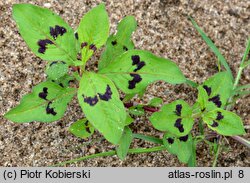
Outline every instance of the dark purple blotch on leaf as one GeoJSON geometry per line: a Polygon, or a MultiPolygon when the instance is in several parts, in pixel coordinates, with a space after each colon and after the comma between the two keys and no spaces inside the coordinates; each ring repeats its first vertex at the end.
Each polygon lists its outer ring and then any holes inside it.
{"type": "Polygon", "coordinates": [[[131,74],[129,75],[133,77],[133,79],[128,81],[129,85],[128,88],[130,89],[134,89],[137,83],[140,83],[138,82],[142,81],[142,79],[140,75],[138,74],[131,74]]]}
{"type": "Polygon", "coordinates": [[[56,25],[55,28],[51,27],[50,28],[50,34],[54,39],[55,41],[56,39],[58,36],[58,35],[62,36],[63,34],[67,32],[67,30],[63,27],[56,25]]]}
{"type": "Polygon", "coordinates": [[[74,34],[76,39],[77,39],[78,41],[79,37],[77,32],[74,34]]]}
{"type": "Polygon", "coordinates": [[[217,123],[219,122],[213,121],[213,124],[210,126],[214,127],[218,127],[219,124],[217,123]]]}
{"type": "Polygon", "coordinates": [[[134,69],[134,72],[136,72],[144,67],[146,64],[144,61],[142,61],[137,64],[137,68],[134,69]]]}
{"type": "Polygon", "coordinates": [[[93,44],[92,43],[89,47],[89,49],[93,50],[95,52],[97,49],[95,45],[93,44]]]}
{"type": "Polygon", "coordinates": [[[128,48],[125,46],[123,46],[123,50],[126,51],[128,51],[128,48]]]}
{"type": "Polygon", "coordinates": [[[177,128],[178,128],[179,132],[182,132],[180,133],[184,132],[183,124],[181,124],[182,120],[181,118],[178,118],[175,122],[174,126],[177,128]]]}
{"type": "Polygon", "coordinates": [[[39,97],[45,100],[48,100],[46,99],[48,92],[48,88],[47,87],[43,87],[43,92],[41,92],[39,93],[39,97]]]}
{"type": "Polygon", "coordinates": [[[140,58],[139,55],[132,55],[131,57],[132,61],[132,65],[136,65],[140,62],[140,58]]]}
{"type": "Polygon", "coordinates": [[[88,45],[88,43],[87,42],[83,42],[82,44],[81,42],[81,49],[82,49],[88,45]]]}
{"type": "Polygon", "coordinates": [[[48,43],[49,44],[53,44],[54,43],[50,40],[46,39],[42,40],[39,40],[37,43],[39,47],[38,52],[42,54],[44,54],[47,48],[48,43]]]}
{"type": "Polygon", "coordinates": [[[188,135],[184,136],[183,136],[178,139],[181,141],[186,142],[188,139],[188,135]]]}
{"type": "Polygon", "coordinates": [[[168,139],[167,137],[167,140],[169,144],[173,144],[174,143],[174,139],[169,137],[168,139]]]}
{"type": "Polygon", "coordinates": [[[217,112],[217,115],[216,120],[222,120],[224,117],[221,112],[217,112]]]}
{"type": "Polygon", "coordinates": [[[175,113],[177,116],[181,116],[182,105],[181,104],[177,104],[176,107],[175,113]]]}
{"type": "Polygon", "coordinates": [[[206,85],[203,86],[203,87],[206,91],[208,96],[212,95],[211,94],[211,87],[209,87],[206,85]]]}
{"type": "Polygon", "coordinates": [[[217,95],[213,97],[208,99],[208,101],[212,101],[217,107],[221,107],[222,103],[220,100],[220,96],[218,95],[217,95]]]}
{"type": "Polygon", "coordinates": [[[84,102],[90,104],[88,105],[93,106],[97,104],[98,100],[97,96],[91,97],[84,97],[84,95],[82,95],[84,99],[84,102]]]}
{"type": "Polygon", "coordinates": [[[106,101],[107,101],[111,99],[112,93],[111,89],[109,85],[107,85],[106,90],[104,94],[98,93],[100,99],[106,101]]]}
{"type": "Polygon", "coordinates": [[[52,114],[54,116],[57,114],[52,106],[52,108],[50,108],[50,105],[53,103],[50,101],[47,106],[46,109],[46,113],[48,114],[52,114]]]}
{"type": "Polygon", "coordinates": [[[114,46],[117,45],[117,41],[115,40],[110,43],[114,46]]]}

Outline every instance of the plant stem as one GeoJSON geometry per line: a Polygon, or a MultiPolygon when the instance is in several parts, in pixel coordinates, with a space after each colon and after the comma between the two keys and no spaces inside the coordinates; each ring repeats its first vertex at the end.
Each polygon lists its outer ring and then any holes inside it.
{"type": "Polygon", "coordinates": [[[217,151],[216,152],[215,159],[214,159],[212,167],[216,167],[218,158],[220,151],[220,144],[218,143],[217,151]]]}
{"type": "Polygon", "coordinates": [[[237,141],[246,146],[250,149],[250,142],[247,140],[239,136],[234,136],[230,137],[237,141]]]}
{"type": "MultiPolygon", "coordinates": [[[[51,165],[54,167],[63,166],[70,163],[75,163],[81,161],[88,160],[86,159],[91,159],[99,157],[111,156],[116,154],[116,151],[112,150],[113,151],[104,152],[90,155],[74,159],[70,160],[55,164],[56,165],[51,165]]],[[[166,146],[155,146],[157,147],[148,148],[144,148],[130,149],[128,150],[128,154],[135,154],[144,153],[155,152],[167,149],[164,147],[166,146]]]]}

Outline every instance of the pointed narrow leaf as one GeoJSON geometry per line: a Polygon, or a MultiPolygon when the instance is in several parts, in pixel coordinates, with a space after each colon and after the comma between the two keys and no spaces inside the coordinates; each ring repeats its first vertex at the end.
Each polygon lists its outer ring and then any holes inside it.
{"type": "Polygon", "coordinates": [[[85,139],[86,138],[90,137],[94,132],[94,128],[88,121],[85,117],[84,119],[81,119],[72,124],[69,129],[70,132],[77,137],[85,139]]]}
{"type": "Polygon", "coordinates": [[[185,101],[181,100],[177,100],[169,104],[167,104],[162,107],[160,112],[156,112],[152,114],[152,115],[149,119],[150,121],[157,130],[163,131],[167,131],[178,136],[183,136],[187,134],[191,131],[194,121],[192,117],[192,112],[191,108],[185,101]]]}
{"type": "Polygon", "coordinates": [[[77,55],[75,38],[74,33],[71,27],[59,16],[55,14],[51,11],[49,9],[43,8],[29,4],[15,4],[13,7],[13,16],[18,26],[20,34],[34,53],[41,58],[49,61],[60,60],[64,61],[70,65],[75,60],[77,55]]]}
{"type": "Polygon", "coordinates": [[[192,136],[189,134],[181,137],[177,137],[169,133],[166,133],[163,138],[163,143],[167,149],[171,154],[177,155],[178,159],[182,162],[187,164],[192,154],[192,136]]]}
{"type": "Polygon", "coordinates": [[[68,70],[68,65],[66,65],[66,63],[62,61],[55,61],[48,63],[45,73],[47,74],[48,78],[52,79],[53,80],[57,80],[67,74],[68,70]]]}
{"type": "Polygon", "coordinates": [[[199,33],[203,39],[214,53],[217,57],[220,63],[224,66],[227,71],[228,75],[229,73],[229,78],[230,78],[232,82],[233,80],[233,76],[230,68],[226,60],[222,54],[221,54],[219,50],[212,41],[202,30],[194,20],[190,17],[189,17],[193,25],[199,33]]]}
{"type": "Polygon", "coordinates": [[[243,124],[241,118],[234,113],[232,112],[220,109],[216,109],[207,113],[203,116],[203,120],[208,126],[208,127],[222,135],[229,136],[237,135],[241,135],[245,134],[245,132],[243,124]]]}
{"type": "Polygon", "coordinates": [[[105,50],[102,55],[98,66],[99,70],[106,67],[108,65],[114,61],[116,57],[129,50],[134,48],[134,45],[132,41],[131,40],[131,36],[132,34],[135,30],[137,26],[137,24],[135,18],[132,16],[126,16],[126,17],[122,19],[120,23],[118,25],[117,32],[115,35],[111,35],[108,39],[107,41],[105,50]]]}
{"type": "Polygon", "coordinates": [[[178,67],[175,63],[169,60],[162,58],[160,58],[147,51],[139,50],[129,50],[120,56],[116,58],[114,62],[98,72],[104,74],[108,77],[115,82],[115,83],[123,92],[128,93],[137,93],[143,90],[151,83],[158,80],[163,80],[169,83],[174,84],[178,84],[186,82],[186,79],[178,67]]]}
{"type": "Polygon", "coordinates": [[[80,84],[78,92],[78,99],[84,113],[86,117],[94,127],[102,133],[106,139],[112,143],[117,144],[121,138],[125,124],[126,116],[126,112],[123,104],[120,100],[118,91],[112,81],[106,77],[98,74],[92,73],[87,73],[87,72],[83,74],[80,84]]]}
{"type": "Polygon", "coordinates": [[[18,122],[19,123],[36,121],[43,122],[50,122],[55,121],[59,119],[63,116],[68,104],[76,92],[75,88],[64,88],[52,82],[47,81],[40,84],[34,87],[32,93],[25,95],[18,106],[12,109],[7,113],[6,113],[4,117],[14,122],[18,122]]]}
{"type": "Polygon", "coordinates": [[[85,14],[81,20],[77,31],[79,39],[82,49],[81,54],[82,52],[82,61],[85,62],[91,57],[94,51],[104,45],[108,37],[109,33],[109,22],[108,15],[105,9],[105,5],[102,3],[91,10],[86,14],[85,14]]]}
{"type": "Polygon", "coordinates": [[[129,149],[131,143],[133,138],[132,132],[130,128],[129,127],[125,127],[124,130],[123,134],[118,144],[118,145],[117,149],[116,147],[117,155],[121,160],[124,160],[125,159],[129,149]]]}

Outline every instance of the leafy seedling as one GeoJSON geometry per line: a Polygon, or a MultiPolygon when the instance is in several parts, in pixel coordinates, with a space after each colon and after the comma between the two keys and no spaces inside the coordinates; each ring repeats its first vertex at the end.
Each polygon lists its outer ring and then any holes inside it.
{"type": "Polygon", "coordinates": [[[190,166],[195,166],[196,154],[196,144],[206,138],[204,133],[197,137],[192,135],[192,129],[197,117],[213,131],[219,134],[228,136],[245,134],[241,118],[228,110],[228,104],[233,102],[242,90],[249,90],[249,85],[237,87],[242,70],[248,66],[247,57],[250,47],[249,42],[238,74],[234,83],[231,71],[226,61],[212,42],[191,18],[193,24],[218,57],[220,63],[225,67],[226,71],[214,75],[199,86],[194,82],[186,79],[176,64],[169,59],[161,58],[147,51],[135,49],[131,37],[137,26],[136,20],[131,16],[127,16],[119,23],[115,34],[109,35],[109,20],[104,4],[98,5],[83,16],[78,27],[75,31],[60,17],[48,9],[29,4],[15,4],[13,8],[13,17],[16,22],[21,35],[31,50],[39,57],[48,62],[46,68],[47,80],[35,86],[30,94],[25,95],[17,106],[5,114],[5,118],[17,123],[22,123],[35,121],[42,122],[53,122],[63,117],[69,103],[76,94],[85,117],[71,124],[69,131],[78,138],[88,138],[97,130],[110,142],[116,145],[116,150],[92,155],[58,164],[61,165],[91,158],[117,154],[120,159],[124,160],[127,154],[134,153],[143,153],[167,150],[178,157],[180,161],[186,163],[190,166]],[[146,105],[139,105],[135,106],[124,103],[128,101],[137,94],[141,97],[149,84],[161,80],[174,85],[185,83],[194,87],[198,87],[198,97],[196,102],[192,107],[183,100],[178,100],[160,107],[163,103],[161,99],[155,97],[146,105]],[[154,127],[165,134],[163,138],[153,137],[141,134],[134,134],[129,126],[135,120],[129,115],[143,115],[145,110],[155,113],[149,118],[154,127]],[[85,66],[95,52],[103,46],[105,47],[98,64],[98,72],[86,71],[85,66]],[[129,149],[134,138],[151,142],[160,145],[150,148],[129,149]],[[124,100],[120,100],[119,89],[125,94],[124,100]],[[70,85],[73,80],[74,86],[70,85]]]}

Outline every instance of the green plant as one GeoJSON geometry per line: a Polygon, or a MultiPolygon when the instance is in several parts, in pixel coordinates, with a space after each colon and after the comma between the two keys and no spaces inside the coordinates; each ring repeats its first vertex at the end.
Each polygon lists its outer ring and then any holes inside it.
{"type": "MultiPolygon", "coordinates": [[[[242,70],[249,62],[244,62],[249,51],[249,43],[238,74],[234,84],[231,71],[224,58],[207,36],[206,39],[219,58],[219,62],[226,68],[227,72],[220,72],[209,79],[199,86],[195,83],[185,78],[176,64],[168,59],[158,57],[147,51],[135,49],[131,37],[137,26],[134,17],[128,15],[119,23],[116,34],[109,35],[109,19],[103,3],[91,10],[81,19],[79,27],[75,32],[58,16],[47,9],[28,4],[18,4],[13,6],[13,16],[19,28],[19,32],[33,52],[41,58],[48,61],[46,70],[47,80],[34,87],[32,93],[25,95],[19,105],[5,114],[5,118],[17,123],[37,121],[42,122],[50,122],[58,120],[63,116],[69,102],[76,95],[86,118],[80,119],[70,126],[69,131],[79,138],[89,138],[97,129],[110,142],[116,145],[116,151],[106,152],[64,162],[63,164],[96,157],[117,154],[122,161],[128,153],[140,153],[166,150],[178,156],[179,160],[195,167],[196,152],[196,144],[202,140],[207,141],[203,131],[203,122],[214,131],[224,136],[241,135],[245,133],[241,119],[235,114],[224,109],[233,103],[236,98],[244,94],[242,90],[248,89],[249,85],[237,87],[242,70]],[[158,80],[162,80],[171,84],[178,84],[185,83],[198,88],[199,94],[196,102],[191,108],[184,100],[178,100],[159,108],[162,103],[162,99],[156,98],[152,99],[149,104],[135,106],[127,101],[137,94],[143,95],[148,84],[158,80]],[[141,134],[133,134],[129,126],[133,121],[132,115],[142,115],[145,110],[155,113],[149,118],[155,128],[165,133],[164,138],[161,139],[141,134]],[[105,49],[98,63],[98,72],[86,71],[86,63],[96,51],[105,44],[105,49]],[[135,137],[161,145],[147,149],[129,149],[131,142],[135,137]],[[195,119],[200,119],[200,126],[201,134],[193,137],[191,133],[195,119]],[[117,89],[125,93],[125,98],[121,100],[117,89]],[[71,80],[76,84],[70,85],[71,80]]],[[[199,32],[205,35],[192,20],[199,32]]],[[[219,148],[214,145],[217,155],[219,148]]]]}

